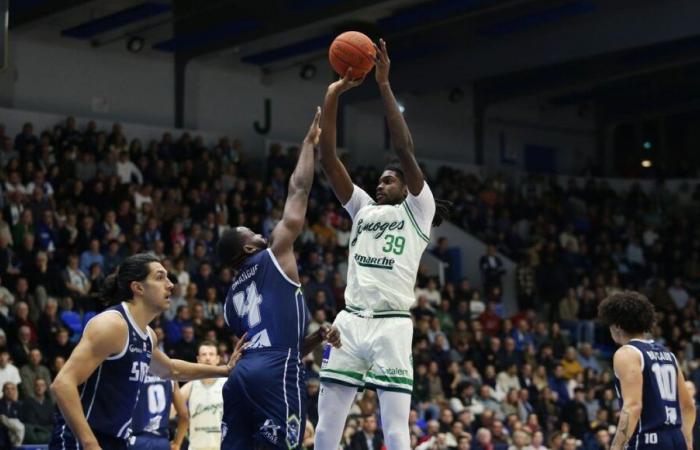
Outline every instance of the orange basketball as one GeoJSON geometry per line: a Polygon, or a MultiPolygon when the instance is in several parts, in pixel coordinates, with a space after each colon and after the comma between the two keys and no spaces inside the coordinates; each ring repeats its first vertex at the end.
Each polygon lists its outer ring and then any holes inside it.
{"type": "Polygon", "coordinates": [[[332,67],[340,76],[344,76],[347,72],[348,68],[352,68],[352,78],[363,78],[373,67],[375,63],[376,50],[372,41],[369,37],[362,33],[354,31],[349,31],[341,34],[334,40],[329,49],[329,60],[332,67]]]}

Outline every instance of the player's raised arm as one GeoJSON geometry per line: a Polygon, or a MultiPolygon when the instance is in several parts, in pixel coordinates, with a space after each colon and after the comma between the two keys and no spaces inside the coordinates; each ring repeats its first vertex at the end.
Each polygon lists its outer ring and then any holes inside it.
{"type": "Polygon", "coordinates": [[[405,181],[409,192],[414,196],[418,196],[423,188],[424,182],[423,174],[415,158],[412,138],[409,129],[390,86],[389,77],[390,61],[384,40],[380,39],[377,49],[375,68],[375,77],[380,91],[386,114],[392,146],[398,157],[400,164],[405,176],[405,181]]]}
{"type": "Polygon", "coordinates": [[[640,418],[642,410],[643,381],[642,368],[639,353],[628,347],[622,347],[614,354],[613,366],[619,380],[621,388],[621,394],[623,402],[615,436],[611,445],[611,450],[623,450],[634,433],[640,418]]]}
{"type": "Polygon", "coordinates": [[[86,450],[99,448],[98,442],[87,421],[78,390],[78,386],[84,383],[103,361],[112,355],[118,354],[125,346],[124,342],[128,339],[128,329],[126,324],[117,314],[103,314],[94,318],[85,329],[84,335],[51,385],[51,391],[54,395],[58,406],[72,431],[86,450]]]}
{"type": "Polygon", "coordinates": [[[329,85],[324,101],[320,127],[324,130],[320,140],[321,155],[320,160],[323,170],[330,182],[333,190],[337,198],[342,204],[346,204],[351,198],[353,191],[353,183],[346,169],[336,154],[337,130],[337,117],[339,97],[344,92],[361,84],[364,79],[353,80],[351,68],[345,76],[339,80],[329,85]]]}
{"type": "Polygon", "coordinates": [[[299,279],[296,262],[293,252],[293,244],[302,231],[304,226],[309,196],[313,182],[315,162],[314,157],[314,147],[318,144],[321,131],[319,124],[321,116],[321,109],[317,108],[313,121],[303,142],[298,161],[289,181],[288,193],[282,217],[280,221],[273,230],[271,236],[271,249],[286,274],[297,283],[299,279]]]}
{"type": "Polygon", "coordinates": [[[686,385],[684,376],[680,368],[677,364],[678,378],[677,384],[678,388],[679,400],[681,412],[682,426],[683,433],[688,449],[693,449],[693,429],[696,419],[696,410],[694,401],[686,385]]]}

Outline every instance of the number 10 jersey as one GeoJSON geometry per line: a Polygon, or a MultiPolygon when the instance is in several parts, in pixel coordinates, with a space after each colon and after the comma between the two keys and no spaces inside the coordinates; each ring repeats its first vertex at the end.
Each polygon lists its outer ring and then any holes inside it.
{"type": "MultiPolygon", "coordinates": [[[[634,448],[635,443],[644,444],[648,439],[645,435],[653,433],[659,433],[681,428],[681,420],[678,389],[678,366],[674,354],[660,344],[650,340],[633,339],[626,345],[636,350],[640,354],[643,380],[642,405],[642,411],[638,425],[634,435],[630,439],[630,447],[634,448]]],[[[615,387],[622,404],[621,390],[619,380],[615,376],[615,387]]]]}

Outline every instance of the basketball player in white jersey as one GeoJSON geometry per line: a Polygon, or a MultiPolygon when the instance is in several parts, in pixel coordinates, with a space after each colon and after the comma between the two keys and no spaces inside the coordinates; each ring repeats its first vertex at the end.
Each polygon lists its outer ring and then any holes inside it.
{"type": "MultiPolygon", "coordinates": [[[[221,424],[223,416],[223,399],[222,390],[227,378],[210,378],[188,382],[181,390],[189,412],[189,450],[219,450],[221,443],[221,424]]],[[[220,357],[217,352],[217,343],[210,341],[204,341],[198,346],[197,363],[216,366],[220,363],[220,357]]]]}
{"type": "MultiPolygon", "coordinates": [[[[414,156],[412,138],[389,84],[389,59],[384,41],[380,40],[377,52],[375,77],[382,97],[393,147],[399,160],[399,164],[387,167],[381,175],[376,190],[376,202],[363,190],[352,182],[346,169],[336,155],[336,125],[339,96],[345,91],[360,84],[363,80],[353,80],[351,71],[342,79],[330,85],[325,98],[321,126],[323,132],[320,139],[322,167],[338,199],[353,219],[348,270],[348,283],[345,295],[346,308],[338,314],[334,324],[340,331],[344,344],[339,348],[326,347],[321,372],[321,391],[319,399],[319,420],[314,449],[319,450],[337,450],[347,415],[359,388],[376,389],[379,398],[384,436],[389,450],[407,450],[410,445],[408,422],[413,381],[411,350],[413,326],[409,310],[415,301],[414,288],[420,258],[427,245],[436,214],[436,203],[414,156]]],[[[438,210],[438,220],[447,213],[441,204],[438,210]]]]}

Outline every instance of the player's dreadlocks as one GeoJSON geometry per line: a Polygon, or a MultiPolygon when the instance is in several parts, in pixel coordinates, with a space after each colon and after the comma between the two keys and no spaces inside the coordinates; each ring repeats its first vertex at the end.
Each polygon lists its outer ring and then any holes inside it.
{"type": "MultiPolygon", "coordinates": [[[[434,218],[433,216],[432,226],[435,227],[439,226],[443,221],[449,219],[453,203],[444,199],[435,198],[436,210],[434,218]]],[[[400,165],[396,162],[392,162],[385,166],[384,170],[389,170],[395,172],[398,178],[405,184],[405,178],[404,173],[400,165]]]]}

